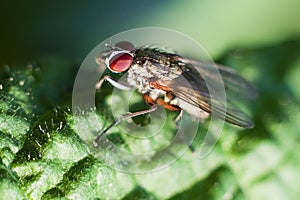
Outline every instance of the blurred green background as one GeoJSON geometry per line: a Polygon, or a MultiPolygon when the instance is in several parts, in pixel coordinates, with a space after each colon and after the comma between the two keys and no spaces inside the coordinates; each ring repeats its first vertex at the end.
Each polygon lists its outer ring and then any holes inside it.
{"type": "MultiPolygon", "coordinates": [[[[242,1],[238,0],[221,1],[213,0],[175,1],[87,1],[77,2],[57,1],[39,2],[33,1],[1,2],[0,22],[0,79],[1,92],[0,115],[0,133],[1,137],[0,154],[0,192],[5,199],[15,197],[37,199],[41,198],[48,199],[63,196],[70,199],[77,197],[119,199],[295,199],[299,198],[300,162],[300,92],[299,88],[300,82],[300,0],[277,1],[265,0],[242,1]],[[181,159],[167,169],[152,174],[138,175],[128,175],[117,172],[103,165],[91,157],[68,128],[59,128],[60,121],[71,125],[69,112],[56,107],[71,106],[71,95],[74,79],[78,68],[85,57],[94,47],[105,39],[119,32],[133,28],[154,26],[174,29],[186,34],[199,42],[217,62],[231,66],[236,69],[256,86],[259,93],[259,98],[248,107],[256,124],[255,129],[245,130],[226,125],[220,140],[211,155],[206,160],[197,160],[190,151],[181,159]],[[57,144],[68,146],[71,153],[66,155],[57,148],[57,144]],[[51,140],[43,137],[44,130],[52,134],[51,140]]],[[[201,145],[196,140],[196,147],[201,145]]]]}
{"type": "Polygon", "coordinates": [[[238,47],[257,47],[276,44],[291,39],[296,39],[299,35],[300,24],[298,23],[299,15],[299,0],[277,1],[266,0],[262,2],[258,0],[250,1],[243,1],[233,0],[225,2],[214,0],[212,1],[191,1],[185,2],[177,1],[83,1],[78,3],[65,1],[38,2],[34,1],[1,3],[1,62],[9,63],[19,61],[23,62],[47,55],[59,55],[73,60],[80,61],[99,43],[110,36],[128,29],[147,26],[156,26],[174,29],[184,33],[199,41],[208,51],[213,56],[222,55],[226,50],[238,47]]]}

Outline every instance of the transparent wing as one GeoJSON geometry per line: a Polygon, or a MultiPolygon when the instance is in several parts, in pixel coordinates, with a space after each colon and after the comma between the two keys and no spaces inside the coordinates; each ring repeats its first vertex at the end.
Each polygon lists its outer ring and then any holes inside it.
{"type": "Polygon", "coordinates": [[[254,125],[251,119],[234,104],[232,100],[235,96],[248,99],[253,99],[257,94],[254,86],[245,79],[239,75],[233,70],[224,66],[212,64],[201,63],[197,61],[188,59],[180,58],[183,64],[181,67],[182,71],[181,75],[173,79],[163,79],[162,83],[169,87],[178,98],[211,114],[216,117],[241,127],[250,128],[254,125]],[[224,98],[223,96],[225,91],[226,97],[224,98]]]}
{"type": "Polygon", "coordinates": [[[211,63],[201,63],[197,61],[193,60],[184,60],[191,64],[186,66],[196,68],[198,72],[200,72],[201,76],[204,77],[209,80],[216,81],[223,81],[227,93],[230,93],[227,95],[232,95],[233,98],[248,99],[252,100],[256,98],[257,96],[257,92],[255,87],[248,81],[244,78],[239,75],[236,71],[228,67],[211,63]],[[221,77],[222,75],[222,80],[218,79],[217,80],[218,74],[216,76],[215,72],[220,73],[221,77]],[[215,70],[216,68],[218,72],[215,70]]]}

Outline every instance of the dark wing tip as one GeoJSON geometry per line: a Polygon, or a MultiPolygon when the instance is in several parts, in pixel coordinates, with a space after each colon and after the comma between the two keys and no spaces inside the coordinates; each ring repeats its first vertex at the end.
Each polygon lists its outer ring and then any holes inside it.
{"type": "Polygon", "coordinates": [[[243,128],[245,128],[249,129],[254,128],[255,124],[253,123],[255,122],[249,121],[245,124],[244,124],[243,128]]]}
{"type": "Polygon", "coordinates": [[[255,125],[253,121],[251,120],[249,116],[242,112],[234,110],[230,110],[226,112],[225,121],[231,124],[233,124],[237,126],[249,129],[254,127],[255,125]]]}

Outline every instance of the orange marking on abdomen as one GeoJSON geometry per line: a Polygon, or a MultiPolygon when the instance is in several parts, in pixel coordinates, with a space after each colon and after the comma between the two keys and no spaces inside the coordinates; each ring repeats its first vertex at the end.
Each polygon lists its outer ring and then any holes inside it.
{"type": "Polygon", "coordinates": [[[170,104],[165,102],[163,99],[159,98],[156,100],[156,103],[160,105],[169,110],[176,111],[180,111],[181,109],[180,107],[173,105],[170,104]]]}
{"type": "Polygon", "coordinates": [[[143,97],[146,103],[148,103],[150,105],[154,105],[156,103],[148,94],[144,94],[143,97]]]}
{"type": "Polygon", "coordinates": [[[158,104],[169,110],[176,111],[182,110],[181,109],[181,108],[175,105],[171,105],[171,104],[165,102],[163,99],[159,98],[155,100],[152,99],[149,95],[145,94],[143,96],[146,103],[148,103],[150,105],[158,104]]]}

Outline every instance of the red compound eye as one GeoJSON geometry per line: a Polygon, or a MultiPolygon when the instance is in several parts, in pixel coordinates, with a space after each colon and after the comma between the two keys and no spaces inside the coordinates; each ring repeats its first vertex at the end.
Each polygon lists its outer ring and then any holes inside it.
{"type": "Polygon", "coordinates": [[[131,55],[127,53],[120,53],[112,57],[109,61],[109,67],[111,71],[118,73],[124,72],[125,71],[131,66],[133,59],[132,55],[131,55]]]}

